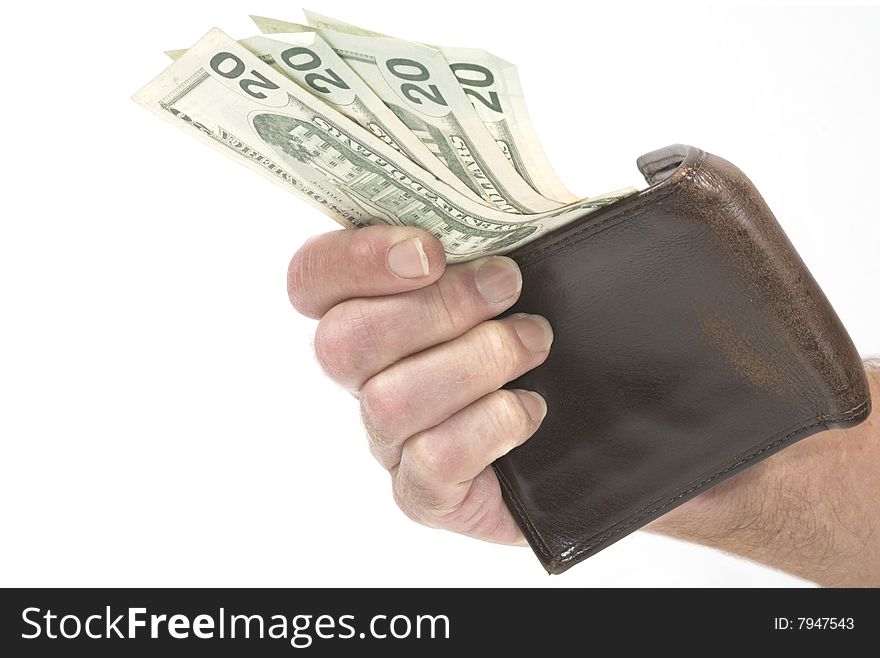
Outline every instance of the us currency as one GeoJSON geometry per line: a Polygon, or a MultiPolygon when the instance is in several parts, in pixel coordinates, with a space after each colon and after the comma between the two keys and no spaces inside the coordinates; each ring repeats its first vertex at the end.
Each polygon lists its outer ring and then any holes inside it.
{"type": "MultiPolygon", "coordinates": [[[[530,186],[545,197],[564,203],[576,201],[577,197],[568,190],[555,173],[541,146],[530,119],[517,70],[514,65],[484,50],[431,45],[443,55],[482,122],[518,173],[530,186]]],[[[309,25],[318,29],[342,32],[360,36],[388,37],[308,10],[304,10],[309,25]]]]}
{"type": "Polygon", "coordinates": [[[436,47],[446,59],[456,78],[485,126],[516,170],[527,183],[545,197],[564,203],[575,202],[578,198],[569,191],[555,173],[539,141],[530,119],[517,70],[514,65],[484,50],[446,47],[436,47]]]}
{"type": "MultiPolygon", "coordinates": [[[[486,129],[443,57],[437,50],[423,45],[392,38],[366,37],[327,30],[320,33],[355,72],[416,135],[431,148],[453,173],[478,194],[506,212],[532,213],[554,209],[564,205],[540,195],[522,179],[486,129]]],[[[260,31],[290,31],[294,24],[254,16],[260,31]]]]}
{"type": "Polygon", "coordinates": [[[466,198],[378,138],[297,85],[216,28],[133,97],[137,102],[208,144],[306,200],[346,226],[355,227],[379,223],[416,226],[434,234],[442,241],[450,263],[485,255],[506,252],[626,195],[614,193],[535,215],[511,215],[466,198]]]}
{"type": "MultiPolygon", "coordinates": [[[[482,199],[453,174],[397,117],[312,28],[294,33],[274,34],[270,37],[260,36],[239,40],[239,43],[265,62],[271,65],[308,91],[334,106],[340,112],[377,136],[389,145],[467,197],[482,203],[482,199]]],[[[187,50],[166,51],[173,60],[179,59],[187,50]]]]}

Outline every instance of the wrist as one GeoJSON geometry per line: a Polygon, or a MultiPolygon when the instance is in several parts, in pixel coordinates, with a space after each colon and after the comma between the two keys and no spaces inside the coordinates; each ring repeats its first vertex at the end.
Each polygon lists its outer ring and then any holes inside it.
{"type": "MultiPolygon", "coordinates": [[[[728,551],[827,585],[863,585],[880,583],[880,548],[870,540],[874,528],[880,525],[880,497],[877,485],[877,474],[880,463],[880,419],[876,410],[866,422],[847,430],[831,430],[805,439],[690,501],[651,524],[648,530],[728,551]]],[[[869,370],[868,374],[874,399],[880,399],[880,372],[869,370]]]]}

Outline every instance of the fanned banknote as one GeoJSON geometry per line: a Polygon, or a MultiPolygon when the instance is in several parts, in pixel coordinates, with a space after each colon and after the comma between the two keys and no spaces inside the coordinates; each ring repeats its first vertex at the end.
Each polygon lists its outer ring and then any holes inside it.
{"type": "MultiPolygon", "coordinates": [[[[476,201],[483,199],[455,176],[400,120],[382,101],[345,63],[314,29],[308,28],[294,33],[277,34],[250,37],[239,42],[263,61],[271,65],[309,92],[335,107],[338,111],[379,137],[389,145],[464,195],[476,201]]],[[[179,59],[187,50],[165,51],[174,60],[179,59]]]]}
{"type": "Polygon", "coordinates": [[[637,191],[632,187],[591,198],[576,199],[556,177],[541,148],[528,117],[515,66],[482,50],[431,46],[398,39],[306,11],[311,26],[262,17],[252,17],[263,34],[236,41],[215,28],[190,49],[167,52],[174,62],[133,99],[231,158],[296,194],[348,228],[377,224],[416,226],[434,234],[443,243],[449,263],[505,253],[637,191]]]}
{"type": "MultiPolygon", "coordinates": [[[[483,123],[443,55],[434,48],[412,42],[386,37],[367,37],[339,31],[321,30],[321,35],[398,117],[464,182],[482,197],[506,212],[533,213],[557,208],[564,204],[539,195],[519,174],[483,123]]],[[[263,30],[302,30],[304,26],[256,17],[257,25],[263,30]]]]}
{"type": "Polygon", "coordinates": [[[300,196],[346,226],[356,227],[380,223],[418,226],[439,237],[451,263],[489,254],[503,253],[630,193],[630,189],[531,215],[507,213],[467,198],[401,153],[286,77],[216,28],[134,96],[136,101],[222,152],[300,196]]]}
{"type": "MultiPolygon", "coordinates": [[[[483,123],[521,177],[534,189],[546,197],[564,203],[576,201],[577,197],[568,191],[556,175],[540,144],[529,117],[518,73],[514,65],[482,49],[461,48],[431,45],[443,55],[483,123]]],[[[337,31],[365,37],[391,37],[362,28],[304,9],[308,23],[317,29],[337,31]]],[[[263,32],[280,30],[284,22],[260,17],[251,17],[263,32]]]]}

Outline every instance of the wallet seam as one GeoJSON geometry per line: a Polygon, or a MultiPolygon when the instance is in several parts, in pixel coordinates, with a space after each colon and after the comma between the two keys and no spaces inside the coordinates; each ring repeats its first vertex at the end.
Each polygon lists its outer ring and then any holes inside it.
{"type": "Polygon", "coordinates": [[[696,491],[705,487],[722,476],[744,465],[768,451],[786,442],[793,437],[815,427],[831,422],[844,422],[858,416],[870,402],[870,398],[866,398],[857,406],[840,414],[832,415],[821,415],[809,420],[802,426],[777,439],[773,440],[746,456],[737,460],[732,464],[723,468],[697,484],[657,505],[646,511],[644,507],[628,517],[625,524],[610,532],[604,531],[602,536],[591,540],[585,545],[581,542],[563,551],[556,564],[563,564],[573,560],[604,541],[622,532],[634,524],[696,491]]]}
{"type": "MultiPolygon", "coordinates": [[[[503,460],[496,465],[499,482],[523,532],[549,572],[558,573],[685,501],[793,443],[824,429],[849,425],[867,417],[870,406],[870,395],[854,406],[845,393],[860,384],[854,381],[843,391],[834,391],[836,400],[835,411],[842,406],[849,409],[838,413],[822,413],[821,405],[810,404],[811,409],[803,411],[815,414],[795,425],[780,429],[762,441],[739,447],[733,455],[724,461],[706,464],[698,475],[666,490],[664,494],[638,506],[620,519],[602,524],[597,531],[588,533],[555,533],[552,526],[543,528],[541,510],[536,510],[534,519],[530,516],[526,505],[528,497],[521,499],[514,487],[518,473],[507,470],[503,460]],[[547,530],[547,538],[542,535],[542,529],[547,530]]],[[[631,224],[621,224],[626,221],[643,223],[652,206],[677,205],[677,199],[682,196],[682,187],[694,182],[705,169],[712,176],[711,155],[697,148],[682,165],[683,171],[609,208],[606,216],[587,216],[560,231],[554,239],[539,241],[513,255],[524,272],[551,256],[571,252],[591,242],[602,232],[622,225],[624,233],[631,224]]],[[[821,394],[823,379],[814,374],[805,384],[821,385],[811,394],[827,398],[821,394]]],[[[666,208],[674,214],[676,208],[666,208]]]]}
{"type": "Polygon", "coordinates": [[[496,471],[499,481],[515,511],[523,522],[524,528],[533,547],[539,551],[551,570],[558,566],[575,560],[584,553],[605,541],[623,532],[643,519],[671,505],[694,492],[704,488],[719,478],[747,464],[756,458],[788,441],[794,437],[818,426],[832,422],[845,422],[859,416],[870,403],[870,396],[856,406],[840,414],[830,415],[819,415],[808,420],[798,428],[777,439],[773,440],[745,456],[722,468],[698,483],[654,506],[647,505],[634,512],[620,523],[624,524],[609,532],[607,528],[593,535],[589,538],[576,543],[563,551],[557,557],[546,543],[516,494],[513,490],[506,476],[499,467],[496,471]]]}
{"type": "Polygon", "coordinates": [[[521,255],[517,258],[520,267],[524,268],[530,266],[548,256],[574,247],[593,236],[598,234],[614,226],[613,221],[627,219],[631,221],[643,215],[648,205],[664,200],[678,190],[683,183],[693,180],[706,159],[706,152],[700,150],[694,161],[688,166],[688,170],[679,178],[669,182],[665,189],[659,190],[655,188],[653,194],[650,187],[641,199],[626,208],[621,208],[618,212],[595,223],[587,223],[579,227],[558,241],[543,247],[536,247],[532,252],[521,255]]]}
{"type": "Polygon", "coordinates": [[[529,514],[513,490],[506,476],[500,468],[496,468],[496,475],[502,487],[508,496],[508,500],[512,503],[521,520],[523,521],[529,538],[533,540],[531,543],[532,547],[538,550],[547,563],[552,566],[559,563],[551,549],[546,543],[537,528],[534,524],[529,514]]]}

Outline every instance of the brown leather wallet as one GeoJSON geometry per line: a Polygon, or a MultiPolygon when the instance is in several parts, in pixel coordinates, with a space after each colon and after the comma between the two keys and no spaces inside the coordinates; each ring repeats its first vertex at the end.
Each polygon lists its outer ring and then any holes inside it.
{"type": "Polygon", "coordinates": [[[548,404],[549,412],[535,437],[494,463],[507,503],[540,561],[551,574],[562,572],[693,497],[802,438],[833,427],[851,427],[866,418],[870,410],[869,390],[861,361],[844,327],[752,183],[731,163],[696,148],[676,145],[641,156],[637,165],[651,187],[589,215],[510,254],[522,267],[523,295],[510,313],[526,311],[546,316],[554,328],[554,343],[547,362],[509,385],[541,392],[548,404]]]}

